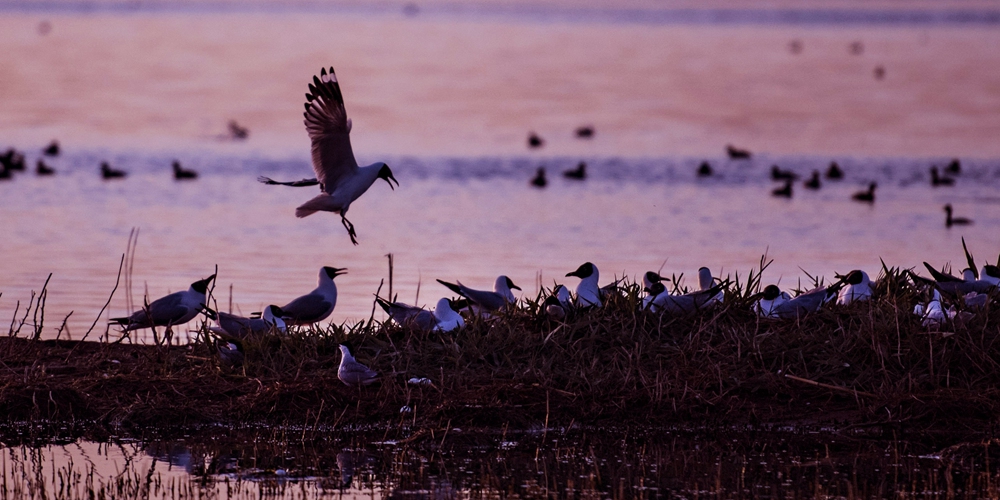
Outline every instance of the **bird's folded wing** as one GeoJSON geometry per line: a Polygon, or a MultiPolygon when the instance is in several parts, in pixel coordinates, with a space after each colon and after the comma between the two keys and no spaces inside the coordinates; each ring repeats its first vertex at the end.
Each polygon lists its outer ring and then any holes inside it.
{"type": "MultiPolygon", "coordinates": [[[[317,294],[308,294],[295,299],[286,305],[281,307],[283,314],[282,316],[292,318],[299,321],[308,321],[315,317],[320,315],[328,310],[332,304],[321,295],[317,294]]],[[[323,319],[319,318],[316,321],[323,319]]]]}
{"type": "Polygon", "coordinates": [[[319,77],[314,76],[306,98],[304,117],[306,129],[312,141],[312,162],[317,178],[330,193],[342,177],[351,175],[357,170],[358,166],[351,147],[349,135],[351,123],[346,114],[342,93],[332,67],[328,75],[323,68],[319,77]]]}

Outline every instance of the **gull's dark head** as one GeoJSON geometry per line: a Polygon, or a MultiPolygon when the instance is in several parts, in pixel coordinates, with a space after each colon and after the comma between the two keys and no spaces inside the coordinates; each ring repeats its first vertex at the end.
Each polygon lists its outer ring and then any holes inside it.
{"type": "Polygon", "coordinates": [[[216,275],[214,274],[207,278],[199,281],[197,281],[191,284],[191,288],[197,292],[205,295],[209,284],[215,279],[216,275]]]}
{"type": "Polygon", "coordinates": [[[665,278],[657,273],[652,271],[648,271],[643,275],[644,284],[648,287],[655,283],[661,282],[665,278]]]}
{"type": "Polygon", "coordinates": [[[781,294],[780,288],[775,285],[768,285],[762,292],[761,298],[765,300],[774,300],[778,298],[781,294]]]}
{"type": "Polygon", "coordinates": [[[661,282],[655,282],[650,286],[644,289],[650,296],[655,296],[665,292],[667,287],[661,282]]]}
{"type": "Polygon", "coordinates": [[[330,280],[332,280],[338,276],[342,275],[347,273],[347,268],[338,268],[326,266],[322,268],[323,271],[330,280]]]}
{"type": "Polygon", "coordinates": [[[596,272],[596,266],[590,262],[586,262],[580,266],[577,270],[566,274],[567,277],[574,276],[579,278],[584,279],[592,275],[596,272]]]}
{"type": "Polygon", "coordinates": [[[845,282],[851,285],[857,285],[861,284],[864,280],[864,276],[861,270],[853,270],[845,277],[845,282]]]}
{"type": "Polygon", "coordinates": [[[398,180],[394,177],[392,172],[388,165],[383,162],[377,177],[386,181],[394,191],[394,188],[392,182],[396,182],[396,186],[400,185],[399,184],[398,180]]]}
{"type": "Polygon", "coordinates": [[[521,288],[516,285],[512,282],[509,277],[504,277],[504,278],[506,282],[506,286],[510,289],[514,290],[512,289],[522,290],[521,288]]]}

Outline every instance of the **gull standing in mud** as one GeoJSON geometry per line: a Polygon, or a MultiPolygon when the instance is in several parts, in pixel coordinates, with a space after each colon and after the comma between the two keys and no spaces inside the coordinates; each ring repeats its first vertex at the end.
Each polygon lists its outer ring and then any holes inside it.
{"type": "Polygon", "coordinates": [[[361,385],[369,385],[377,379],[378,373],[357,361],[350,352],[349,348],[345,345],[339,345],[342,355],[338,371],[338,377],[344,384],[354,387],[361,385]]]}
{"type": "Polygon", "coordinates": [[[454,284],[438,279],[437,281],[459,295],[468,299],[471,304],[480,310],[491,311],[497,311],[516,301],[511,289],[522,290],[517,286],[505,275],[501,275],[495,280],[494,291],[473,290],[467,287],[458,282],[454,284]]]}
{"type": "Polygon", "coordinates": [[[334,69],[330,66],[329,75],[324,67],[318,77],[314,76],[306,97],[304,122],[312,144],[312,163],[317,179],[282,183],[263,177],[257,179],[267,184],[280,184],[296,186],[320,185],[321,193],[303,204],[296,209],[296,217],[302,218],[321,210],[339,214],[353,244],[358,245],[354,226],[346,217],[350,204],[368,190],[376,180],[383,179],[394,189],[392,182],[398,183],[388,165],[383,162],[378,162],[359,168],[352,149],[349,136],[352,126],[351,120],[347,117],[342,94],[334,69]]]}
{"type": "Polygon", "coordinates": [[[146,307],[133,313],[129,317],[111,318],[110,322],[123,326],[125,332],[145,328],[150,328],[159,326],[168,328],[166,332],[170,333],[172,326],[180,325],[188,322],[200,313],[206,306],[206,293],[209,285],[217,276],[214,274],[205,279],[197,281],[191,284],[188,290],[173,293],[153,301],[146,307]]]}
{"type": "Polygon", "coordinates": [[[579,307],[602,307],[601,292],[599,285],[599,271],[597,267],[589,261],[580,266],[577,270],[566,274],[567,277],[573,276],[581,278],[581,282],[576,286],[576,305],[579,307]]]}
{"type": "Polygon", "coordinates": [[[336,268],[326,266],[319,271],[318,286],[311,292],[295,299],[280,308],[282,312],[282,318],[286,324],[296,326],[314,324],[327,318],[333,311],[335,307],[338,293],[334,278],[346,273],[346,268],[336,268]]]}

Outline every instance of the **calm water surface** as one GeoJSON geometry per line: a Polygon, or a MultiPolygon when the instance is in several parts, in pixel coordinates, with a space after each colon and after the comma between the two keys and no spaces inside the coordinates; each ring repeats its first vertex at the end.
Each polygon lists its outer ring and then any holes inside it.
{"type": "Polygon", "coordinates": [[[818,434],[724,434],[701,436],[666,431],[653,436],[584,431],[468,436],[457,428],[443,438],[408,444],[368,439],[365,443],[322,438],[290,439],[279,433],[252,441],[225,435],[168,441],[128,441],[94,442],[82,440],[40,445],[8,445],[0,449],[3,479],[0,494],[7,498],[332,498],[587,498],[688,498],[709,495],[724,498],[869,498],[910,497],[995,498],[998,475],[979,444],[961,448],[962,452],[942,455],[905,441],[876,441],[818,434]]]}
{"type": "MultiPolygon", "coordinates": [[[[982,262],[1000,254],[1000,99],[1000,34],[990,23],[896,23],[876,27],[847,23],[649,23],[619,18],[539,16],[530,9],[501,15],[459,15],[453,13],[304,9],[193,10],[184,6],[159,9],[11,9],[0,11],[0,44],[9,60],[0,67],[0,144],[26,149],[31,164],[51,138],[60,138],[67,154],[51,162],[59,174],[50,179],[24,175],[0,185],[0,318],[12,318],[51,272],[44,335],[52,338],[65,315],[71,337],[81,338],[110,294],[131,228],[139,228],[132,301],[180,290],[219,267],[218,303],[244,313],[286,301],[313,288],[320,266],[348,267],[332,322],[367,319],[379,281],[388,275],[385,254],[395,254],[394,290],[402,300],[430,305],[446,292],[433,279],[461,280],[471,286],[489,288],[497,274],[507,274],[529,294],[558,280],[586,260],[599,265],[604,280],[653,270],[690,275],[703,264],[719,275],[748,272],[764,253],[775,260],[764,278],[790,286],[812,274],[828,277],[859,267],[877,274],[880,256],[890,265],[917,267],[923,261],[962,268],[961,236],[982,262]],[[387,160],[402,184],[395,192],[380,182],[350,209],[362,245],[352,248],[335,216],[320,214],[298,221],[292,212],[313,190],[259,185],[258,174],[291,180],[312,176],[300,111],[306,82],[321,66],[336,65],[354,124],[353,145],[361,161],[387,160]],[[785,200],[771,198],[768,169],[774,162],[805,175],[834,159],[847,169],[847,180],[785,200]],[[928,167],[961,157],[965,170],[953,188],[930,188],[928,167]],[[175,183],[168,175],[174,157],[202,173],[197,182],[175,183]],[[127,180],[103,183],[95,173],[102,159],[131,172],[127,180]],[[949,202],[975,225],[945,230],[942,206],[949,202]],[[872,180],[880,184],[875,206],[852,203],[849,196],[872,180]],[[593,177],[584,183],[565,182],[558,174],[586,159],[593,177]],[[720,155],[727,142],[758,152],[751,162],[729,162],[720,155]],[[245,143],[219,140],[231,118],[252,130],[245,143]],[[552,182],[544,191],[526,185],[538,166],[547,166],[552,182]],[[698,181],[692,172],[703,158],[711,160],[721,177],[698,181]],[[524,141],[530,129],[548,139],[543,149],[529,152],[524,141]],[[591,123],[598,132],[590,141],[575,139],[573,129],[591,123]],[[872,76],[877,65],[887,70],[882,81],[872,76]],[[848,50],[853,42],[863,43],[860,55],[848,50]]],[[[128,314],[121,288],[106,315],[128,314]]]]}

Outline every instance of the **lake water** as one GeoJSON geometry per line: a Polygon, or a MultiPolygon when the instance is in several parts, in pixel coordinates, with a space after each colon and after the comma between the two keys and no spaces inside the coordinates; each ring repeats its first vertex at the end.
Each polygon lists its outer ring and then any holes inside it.
{"type": "MultiPolygon", "coordinates": [[[[649,2],[515,5],[496,3],[350,4],[156,2],[141,4],[54,2],[40,6],[0,2],[0,117],[0,146],[26,150],[30,166],[53,137],[60,140],[66,153],[50,162],[59,173],[48,179],[26,174],[0,184],[0,318],[12,317],[49,276],[44,335],[52,338],[66,315],[71,338],[81,338],[111,293],[131,228],[140,228],[133,274],[133,303],[182,289],[220,268],[216,299],[245,314],[312,290],[320,266],[348,267],[332,322],[367,319],[380,280],[388,276],[385,254],[395,254],[394,289],[402,300],[430,305],[446,292],[436,278],[487,288],[498,274],[507,274],[532,297],[540,284],[548,286],[585,261],[597,263],[604,281],[656,269],[690,276],[703,264],[722,276],[750,271],[764,253],[775,260],[764,279],[787,285],[860,267],[876,275],[882,257],[889,266],[963,265],[962,236],[980,261],[995,261],[1000,250],[1000,42],[994,6],[977,2],[906,6],[839,2],[830,9],[700,7],[666,8],[649,2]],[[289,180],[312,176],[301,112],[306,84],[323,65],[336,67],[353,124],[352,142],[361,162],[387,161],[402,185],[393,192],[380,181],[350,208],[362,244],[353,248],[336,217],[322,214],[296,220],[294,210],[314,189],[260,185],[258,174],[289,180]],[[769,167],[775,163],[805,175],[833,160],[845,167],[846,179],[810,193],[798,186],[791,201],[770,196],[769,167]],[[927,169],[961,157],[964,171],[953,187],[931,188],[927,169]],[[196,182],[174,182],[168,172],[174,158],[202,174],[196,182]],[[102,159],[130,172],[128,179],[103,183],[96,172],[102,159]],[[854,203],[849,196],[872,181],[880,183],[875,205],[854,203]],[[587,160],[592,177],[583,183],[563,180],[559,173],[587,160]],[[946,202],[975,225],[946,229],[942,207],[946,202]],[[751,161],[727,161],[723,147],[730,142],[756,152],[751,161]],[[231,118],[250,129],[247,141],[221,140],[231,118]],[[547,167],[551,182],[543,191],[527,186],[538,166],[547,167]],[[701,160],[710,160],[718,176],[699,180],[693,173],[701,160]],[[573,129],[586,123],[596,128],[591,140],[574,138],[573,129]],[[525,146],[529,130],[547,139],[538,151],[525,146]]],[[[129,313],[121,287],[104,316],[129,313]]]]}
{"type": "Polygon", "coordinates": [[[350,437],[298,432],[274,432],[258,437],[253,430],[172,440],[157,439],[93,441],[70,439],[55,443],[15,444],[0,448],[1,494],[6,498],[82,498],[289,498],[408,498],[431,499],[512,497],[521,498],[688,498],[709,495],[722,498],[874,498],[903,497],[994,498],[998,473],[980,444],[944,452],[902,440],[871,440],[815,433],[717,433],[702,435],[667,430],[652,434],[602,430],[536,433],[467,434],[455,429],[430,439],[407,443],[375,438],[362,443],[350,437]]]}

